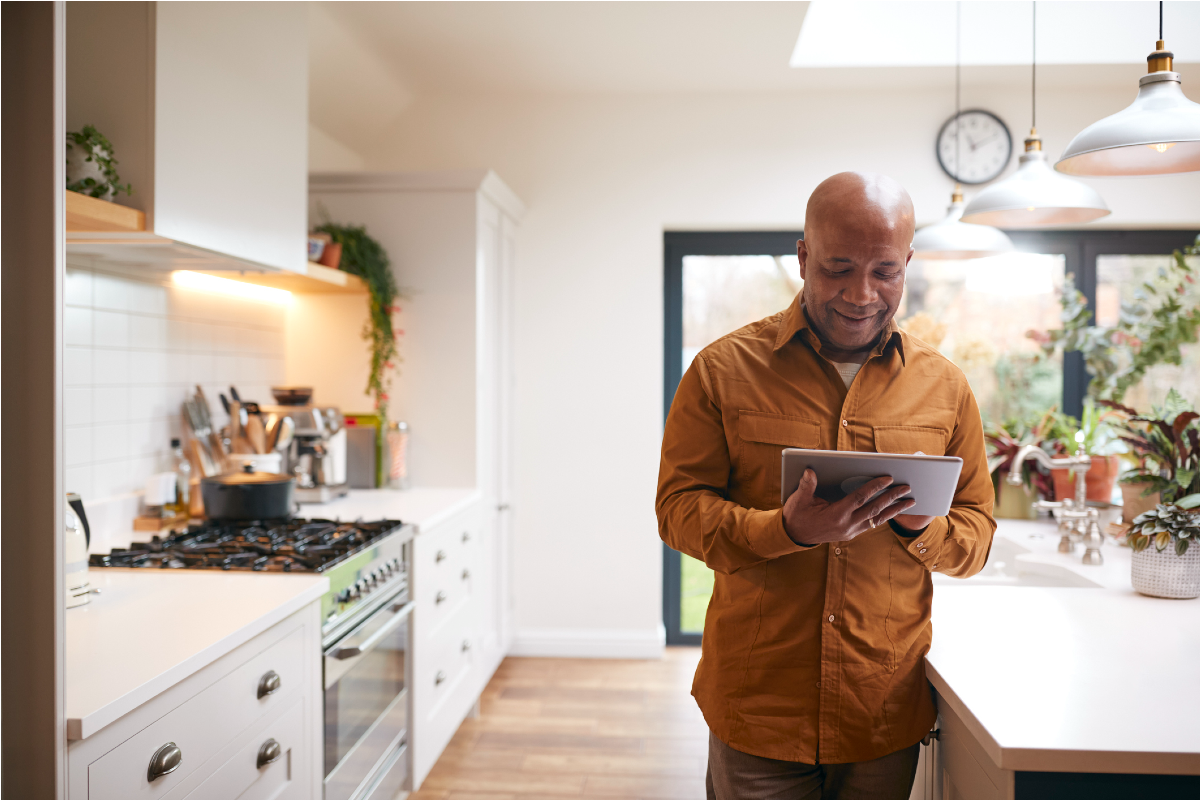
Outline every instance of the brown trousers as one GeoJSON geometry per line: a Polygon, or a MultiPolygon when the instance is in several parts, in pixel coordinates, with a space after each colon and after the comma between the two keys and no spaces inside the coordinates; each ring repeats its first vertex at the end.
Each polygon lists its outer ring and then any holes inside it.
{"type": "Polygon", "coordinates": [[[746,754],[730,747],[710,733],[708,767],[706,782],[708,800],[907,800],[911,792],[917,768],[920,743],[874,760],[844,764],[814,765],[772,759],[746,754]]]}

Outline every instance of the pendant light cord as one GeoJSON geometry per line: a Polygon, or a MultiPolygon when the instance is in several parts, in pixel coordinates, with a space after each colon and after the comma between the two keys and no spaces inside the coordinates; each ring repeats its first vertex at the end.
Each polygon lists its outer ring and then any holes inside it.
{"type": "Polygon", "coordinates": [[[961,130],[960,125],[961,101],[961,0],[956,3],[956,100],[955,127],[955,177],[956,183],[960,182],[961,163],[960,158],[960,150],[961,130]]]}
{"type": "Polygon", "coordinates": [[[1032,34],[1033,46],[1032,69],[1032,76],[1031,81],[1032,85],[1031,98],[1032,111],[1031,115],[1032,119],[1032,128],[1036,130],[1036,0],[1033,0],[1032,6],[1033,8],[1032,34]]]}

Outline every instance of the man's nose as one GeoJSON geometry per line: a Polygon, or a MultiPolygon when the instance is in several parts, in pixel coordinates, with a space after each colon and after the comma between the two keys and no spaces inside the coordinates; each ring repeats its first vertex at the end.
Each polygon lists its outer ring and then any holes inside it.
{"type": "Polygon", "coordinates": [[[865,307],[874,304],[878,298],[878,294],[872,285],[868,273],[853,279],[843,290],[841,294],[844,302],[859,307],[865,307]]]}

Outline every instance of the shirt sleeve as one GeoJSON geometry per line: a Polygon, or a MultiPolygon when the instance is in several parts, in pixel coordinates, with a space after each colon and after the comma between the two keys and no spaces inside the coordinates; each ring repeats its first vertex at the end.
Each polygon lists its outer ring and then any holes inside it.
{"type": "Polygon", "coordinates": [[[812,549],[794,543],[784,531],[782,509],[758,510],[744,507],[727,499],[731,460],[723,423],[722,410],[716,400],[704,356],[697,356],[681,380],[668,415],[664,433],[656,507],[660,537],[670,547],[702,561],[714,571],[730,573],[788,554],[812,549]]]}
{"type": "Polygon", "coordinates": [[[996,525],[992,515],[995,494],[987,464],[982,421],[974,395],[964,381],[960,394],[956,423],[946,450],[946,455],[960,457],[963,463],[951,509],[947,516],[936,518],[922,531],[907,535],[896,534],[903,547],[928,570],[940,572],[954,577],[965,578],[979,573],[986,563],[996,525]]]}

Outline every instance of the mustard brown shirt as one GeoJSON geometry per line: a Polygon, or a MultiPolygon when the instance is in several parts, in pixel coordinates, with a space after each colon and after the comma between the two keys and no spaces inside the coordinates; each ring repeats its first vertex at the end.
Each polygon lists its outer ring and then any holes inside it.
{"type": "Polygon", "coordinates": [[[933,348],[898,329],[893,321],[849,387],[824,356],[798,297],[787,310],[729,334],[700,352],[682,378],[665,425],[656,508],[661,537],[670,547],[704,562],[715,571],[715,583],[704,626],[702,652],[692,691],[713,734],[733,748],[757,756],[806,763],[845,763],[874,759],[916,743],[937,718],[923,667],[931,639],[932,571],[963,578],[979,572],[985,564],[996,524],[991,516],[994,494],[987,467],[982,425],[976,401],[961,371],[933,348]],[[901,536],[885,523],[849,541],[808,547],[794,544],[784,530],[780,506],[781,452],[784,447],[958,456],[964,461],[951,512],[914,537],[901,536]]]}

